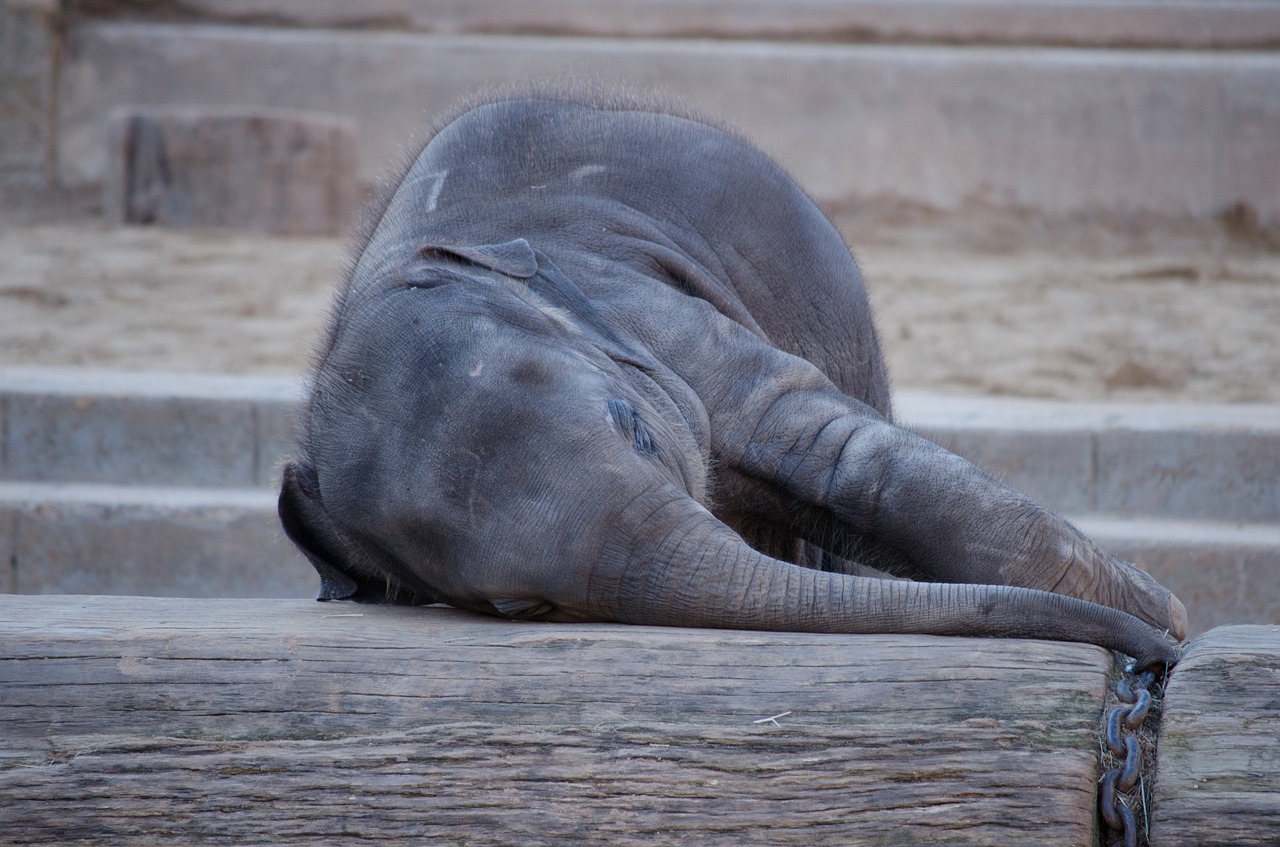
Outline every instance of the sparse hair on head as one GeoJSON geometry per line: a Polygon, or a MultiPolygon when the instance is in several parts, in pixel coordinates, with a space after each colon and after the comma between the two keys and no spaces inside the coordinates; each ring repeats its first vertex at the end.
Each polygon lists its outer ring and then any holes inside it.
{"type": "MultiPolygon", "coordinates": [[[[754,146],[739,129],[691,107],[678,97],[651,87],[626,85],[589,78],[562,78],[530,82],[507,83],[485,87],[461,98],[426,124],[419,138],[406,145],[405,152],[394,166],[389,167],[374,187],[374,196],[365,206],[351,235],[342,272],[342,284],[336,286],[329,308],[330,317],[340,314],[343,298],[360,257],[368,246],[382,221],[394,195],[427,145],[450,125],[473,110],[491,104],[518,101],[541,101],[576,104],[603,111],[636,112],[669,115],[706,125],[754,146]]],[[[331,319],[326,332],[312,352],[310,372],[313,377],[319,372],[333,344],[337,322],[331,319]]]]}
{"type": "Polygon", "coordinates": [[[566,78],[555,80],[512,82],[485,87],[463,97],[428,123],[420,139],[407,147],[407,152],[377,185],[374,198],[368,203],[354,232],[349,261],[352,266],[372,238],[394,194],[426,146],[447,127],[464,115],[482,106],[509,101],[542,101],[576,104],[604,111],[642,112],[669,115],[704,124],[751,144],[739,129],[693,108],[676,96],[655,88],[624,85],[584,78],[566,78]]]}

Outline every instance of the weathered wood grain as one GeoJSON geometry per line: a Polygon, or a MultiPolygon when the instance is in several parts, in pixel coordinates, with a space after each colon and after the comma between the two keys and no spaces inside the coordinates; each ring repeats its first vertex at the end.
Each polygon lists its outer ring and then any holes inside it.
{"type": "Polygon", "coordinates": [[[1280,626],[1227,626],[1216,628],[1194,640],[1168,682],[1159,743],[1151,833],[1152,844],[1164,847],[1227,845],[1280,845],[1280,626]]]}
{"type": "Polygon", "coordinates": [[[1099,715],[1113,661],[1110,653],[1088,645],[911,636],[846,636],[509,623],[442,609],[396,609],[307,602],[0,596],[0,834],[12,843],[202,843],[427,842],[482,844],[1088,844],[1094,843],[1099,715]]]}

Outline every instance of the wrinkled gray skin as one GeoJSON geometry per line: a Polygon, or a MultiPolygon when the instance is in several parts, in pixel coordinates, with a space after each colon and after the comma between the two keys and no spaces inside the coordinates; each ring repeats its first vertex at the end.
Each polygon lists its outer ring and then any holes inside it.
{"type": "Polygon", "coordinates": [[[764,155],[723,130],[634,104],[531,98],[488,103],[455,116],[420,152],[378,218],[337,302],[302,421],[298,458],[285,469],[279,508],[284,527],[321,574],[321,598],[450,605],[511,618],[853,633],[897,632],[1042,638],[1091,642],[1125,652],[1145,666],[1171,662],[1186,625],[1182,604],[1146,574],[1102,551],[1069,524],[966,462],[891,422],[888,385],[862,279],[841,237],[808,198],[764,155]]]}

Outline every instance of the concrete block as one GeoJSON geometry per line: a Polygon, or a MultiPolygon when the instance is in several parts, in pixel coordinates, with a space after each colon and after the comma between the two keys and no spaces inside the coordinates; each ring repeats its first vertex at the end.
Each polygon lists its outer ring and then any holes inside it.
{"type": "Polygon", "coordinates": [[[857,46],[784,43],[440,36],[380,32],[267,30],[248,27],[190,26],[100,22],[77,27],[72,36],[61,88],[60,170],[68,183],[91,182],[103,177],[107,114],[125,104],[230,104],[326,110],[347,116],[359,126],[365,180],[374,179],[423,131],[431,116],[486,85],[568,76],[657,87],[740,126],[782,161],[820,202],[836,207],[902,201],[947,211],[971,206],[1028,209],[1050,216],[1119,215],[1180,219],[1213,217],[1234,206],[1248,207],[1263,227],[1280,225],[1280,146],[1264,143],[1280,133],[1280,53],[857,46]]]}
{"type": "Polygon", "coordinates": [[[131,486],[0,483],[0,528],[13,534],[0,546],[10,549],[8,588],[16,593],[55,593],[209,597],[314,597],[315,571],[284,536],[275,513],[275,494],[257,489],[172,489],[131,486]]]}
{"type": "Polygon", "coordinates": [[[0,0],[0,184],[38,185],[45,183],[52,174],[52,127],[57,57],[59,38],[55,21],[58,4],[53,0],[0,0]]]}
{"type": "Polygon", "coordinates": [[[19,509],[0,506],[0,558],[0,593],[18,593],[17,580],[17,551],[16,546],[19,509]]]}
{"type": "Polygon", "coordinates": [[[1267,0],[1038,0],[1034,4],[1012,0],[788,0],[784,4],[773,0],[488,0],[479,4],[445,0],[363,0],[358,4],[337,0],[185,0],[183,10],[200,21],[322,28],[390,28],[449,34],[466,33],[643,37],[940,43],[1263,49],[1280,44],[1280,8],[1267,0]]]}
{"type": "Polygon", "coordinates": [[[1280,523],[1280,415],[1269,430],[1249,431],[1222,429],[1115,429],[1099,432],[1096,437],[1096,509],[1121,514],[1141,513],[1189,519],[1227,519],[1246,522],[1280,523]]]}
{"type": "Polygon", "coordinates": [[[1077,403],[997,398],[956,397],[901,391],[896,398],[900,421],[967,458],[1054,510],[1254,523],[1280,523],[1280,407],[1268,405],[1077,403]]]}
{"type": "Polygon", "coordinates": [[[1140,566],[1177,595],[1188,607],[1191,637],[1221,625],[1237,623],[1280,624],[1280,526],[1086,516],[1075,518],[1076,524],[1104,548],[1140,566]]]}
{"type": "MultiPolygon", "coordinates": [[[[312,568],[283,535],[275,515],[275,493],[258,489],[185,489],[45,483],[0,483],[0,553],[7,554],[3,588],[8,593],[134,594],[147,596],[312,597],[316,584],[312,568]]],[[[1102,546],[1144,568],[1181,597],[1191,611],[1192,635],[1226,623],[1280,623],[1280,527],[1111,517],[1088,515],[1071,518],[1102,546]]]]}
{"type": "Polygon", "coordinates": [[[251,485],[255,479],[255,449],[252,405],[242,402],[201,402],[179,397],[158,398],[46,395],[13,395],[8,398],[8,478],[22,480],[74,480],[84,482],[127,482],[151,484],[251,485]]]}
{"type": "MultiPolygon", "coordinates": [[[[1059,512],[1133,514],[1260,523],[1280,522],[1280,409],[1274,406],[1084,403],[965,397],[899,392],[898,419],[1059,512]]],[[[281,459],[293,451],[293,414],[302,396],[302,386],[293,379],[119,373],[33,368],[0,369],[0,418],[7,434],[0,452],[0,479],[77,481],[161,485],[276,486],[281,459]]]]}
{"type": "Polygon", "coordinates": [[[278,234],[341,234],[347,231],[359,205],[355,128],[347,121],[332,117],[270,109],[240,110],[179,107],[163,108],[120,109],[112,116],[104,185],[104,212],[110,222],[192,227],[214,227],[278,234]]]}
{"type": "Polygon", "coordinates": [[[30,368],[0,369],[0,411],[4,437],[0,454],[0,479],[154,485],[195,485],[229,487],[270,486],[277,484],[276,463],[290,447],[289,417],[300,392],[295,380],[30,368]]]}

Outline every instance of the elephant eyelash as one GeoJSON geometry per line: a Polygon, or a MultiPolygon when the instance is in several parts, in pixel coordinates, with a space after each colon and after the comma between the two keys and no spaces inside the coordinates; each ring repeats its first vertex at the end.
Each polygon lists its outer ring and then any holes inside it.
{"type": "Polygon", "coordinates": [[[637,411],[628,401],[620,399],[609,399],[607,403],[610,414],[625,436],[629,437],[636,451],[645,454],[657,454],[658,450],[647,428],[643,423],[637,411]]]}

